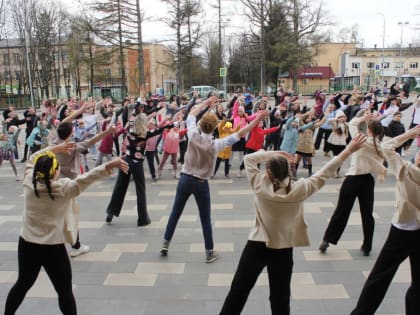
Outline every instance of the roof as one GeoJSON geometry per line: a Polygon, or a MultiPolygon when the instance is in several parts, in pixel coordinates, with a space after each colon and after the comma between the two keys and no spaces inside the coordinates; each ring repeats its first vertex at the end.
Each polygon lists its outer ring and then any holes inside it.
{"type": "MultiPolygon", "coordinates": [[[[335,74],[332,68],[328,66],[319,66],[315,67],[309,67],[299,68],[297,71],[298,75],[298,79],[316,78],[327,79],[334,78],[335,74]]],[[[290,76],[292,75],[290,72],[290,76]]]]}

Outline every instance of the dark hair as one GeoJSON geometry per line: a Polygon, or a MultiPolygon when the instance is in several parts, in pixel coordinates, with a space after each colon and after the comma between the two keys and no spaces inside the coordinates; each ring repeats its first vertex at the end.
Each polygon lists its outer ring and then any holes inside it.
{"type": "MultiPolygon", "coordinates": [[[[280,184],[285,178],[290,177],[290,173],[289,164],[287,160],[284,156],[279,155],[279,156],[272,158],[266,162],[266,170],[273,184],[273,188],[275,192],[276,191],[280,188],[280,184]]],[[[289,183],[286,189],[287,193],[289,193],[291,188],[291,181],[289,181],[289,183]]]]}
{"type": "Polygon", "coordinates": [[[60,123],[57,129],[57,133],[58,137],[62,140],[66,140],[72,133],[73,129],[73,126],[71,122],[63,122],[61,123],[60,123]]]}
{"type": "Polygon", "coordinates": [[[383,127],[380,121],[378,120],[372,120],[368,122],[368,129],[371,131],[373,139],[373,142],[377,155],[381,157],[382,158],[384,158],[382,153],[378,150],[376,138],[377,139],[381,142],[384,135],[383,127]]]}
{"type": "Polygon", "coordinates": [[[54,199],[54,195],[53,197],[51,189],[50,172],[51,168],[53,165],[53,159],[46,155],[39,157],[34,167],[32,181],[35,195],[39,198],[40,198],[39,194],[37,190],[37,183],[38,179],[42,179],[44,180],[48,191],[49,196],[53,201],[54,199]],[[39,177],[40,174],[42,178],[39,177]]]}

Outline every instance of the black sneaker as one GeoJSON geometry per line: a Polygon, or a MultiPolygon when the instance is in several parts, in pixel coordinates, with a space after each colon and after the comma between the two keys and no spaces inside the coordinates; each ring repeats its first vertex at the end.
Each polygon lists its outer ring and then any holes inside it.
{"type": "Polygon", "coordinates": [[[160,252],[161,256],[167,256],[169,247],[169,241],[164,240],[162,244],[160,252]]]}
{"type": "Polygon", "coordinates": [[[211,263],[219,259],[220,256],[219,255],[216,251],[212,250],[206,253],[206,263],[211,263]]]}
{"type": "Polygon", "coordinates": [[[320,252],[324,254],[326,253],[328,246],[329,248],[329,243],[326,241],[322,241],[322,242],[319,247],[320,252]]]}
{"type": "Polygon", "coordinates": [[[113,214],[112,213],[108,213],[106,217],[106,223],[111,223],[113,218],[113,214]]]}

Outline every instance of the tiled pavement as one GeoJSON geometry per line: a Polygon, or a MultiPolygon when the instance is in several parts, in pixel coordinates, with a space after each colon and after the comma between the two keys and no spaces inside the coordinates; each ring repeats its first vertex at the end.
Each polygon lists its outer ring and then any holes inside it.
{"type": "MultiPolygon", "coordinates": [[[[150,226],[137,228],[134,183],[130,185],[121,216],[108,225],[104,223],[106,207],[115,179],[109,178],[96,183],[79,198],[81,209],[81,240],[91,246],[91,252],[72,260],[74,288],[79,314],[140,314],[145,315],[218,314],[227,292],[241,252],[246,241],[254,216],[251,194],[246,178],[235,178],[238,163],[235,159],[230,179],[222,178],[221,174],[211,181],[212,215],[214,229],[215,247],[221,254],[220,260],[211,264],[204,263],[204,247],[201,229],[194,199],[190,198],[175,234],[168,257],[162,258],[159,253],[163,232],[174,197],[176,180],[171,179],[171,171],[165,171],[161,180],[154,184],[147,178],[147,201],[152,222],[150,226]]],[[[342,240],[337,247],[331,246],[326,256],[319,254],[317,248],[335,204],[341,179],[331,179],[321,191],[306,202],[306,221],[309,227],[311,246],[294,249],[294,271],[292,283],[292,314],[329,315],[349,314],[356,301],[365,280],[387,235],[394,206],[394,179],[389,175],[385,182],[376,185],[375,208],[376,225],[373,251],[371,257],[364,257],[359,250],[361,242],[361,226],[357,203],[342,240]]],[[[6,161],[0,170],[0,300],[5,301],[6,296],[17,275],[17,259],[16,250],[23,204],[21,181],[16,183],[11,169],[6,161]]],[[[17,314],[60,314],[56,294],[45,273],[41,273],[35,285],[30,291],[17,314]]],[[[377,314],[404,314],[404,295],[410,280],[409,267],[406,261],[400,268],[377,314]]],[[[267,275],[263,272],[245,307],[243,314],[270,314],[267,275]]],[[[326,158],[318,154],[314,160],[315,170],[326,162],[326,158]]],[[[298,175],[306,176],[306,170],[301,169],[298,175]]]]}

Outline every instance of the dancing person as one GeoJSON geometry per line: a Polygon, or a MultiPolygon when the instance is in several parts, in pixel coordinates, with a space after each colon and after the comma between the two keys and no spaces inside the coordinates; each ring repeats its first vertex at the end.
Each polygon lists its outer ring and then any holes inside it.
{"type": "MultiPolygon", "coordinates": [[[[23,185],[24,189],[24,203],[23,224],[18,243],[18,279],[9,292],[5,305],[5,315],[10,315],[14,314],[24,299],[26,294],[35,282],[42,266],[44,268],[58,295],[59,307],[63,315],[73,315],[77,314],[76,304],[72,288],[72,274],[71,265],[65,245],[69,240],[66,233],[66,220],[74,209],[75,198],[97,180],[110,174],[112,168],[118,168],[122,171],[127,172],[128,164],[118,158],[73,179],[65,178],[59,178],[60,166],[56,156],[57,153],[64,154],[74,151],[75,147],[74,143],[65,142],[58,145],[39,151],[30,157],[26,165],[23,185]]],[[[79,222],[67,222],[77,225],[79,222]]]]}
{"type": "Polygon", "coordinates": [[[145,178],[144,174],[143,163],[145,156],[146,140],[163,132],[165,128],[171,128],[174,124],[168,124],[164,127],[158,128],[152,131],[147,129],[148,120],[147,115],[143,113],[144,105],[138,102],[133,110],[128,123],[127,138],[127,154],[123,159],[129,164],[130,168],[128,173],[122,172],[118,172],[117,178],[110,201],[106,209],[106,222],[111,223],[114,216],[119,217],[123,204],[130,180],[132,175],[135,183],[137,199],[137,212],[138,216],[137,223],[137,227],[149,225],[151,222],[147,209],[146,192],[145,178]]]}
{"type": "Polygon", "coordinates": [[[323,240],[319,247],[320,253],[326,253],[330,243],[336,245],[342,234],[346,226],[356,198],[358,199],[362,218],[363,240],[361,250],[365,256],[369,256],[372,248],[373,235],[375,222],[373,217],[374,195],[375,180],[373,174],[377,174],[377,180],[382,181],[386,173],[386,169],[383,164],[384,158],[380,148],[383,131],[380,121],[373,119],[373,115],[369,111],[365,111],[365,114],[360,117],[355,117],[349,124],[349,128],[352,135],[355,129],[364,129],[364,126],[367,122],[367,132],[368,138],[362,149],[352,155],[350,166],[340,189],[337,205],[326,230],[324,234],[323,240]]]}
{"type": "Polygon", "coordinates": [[[355,308],[350,315],[373,315],[381,303],[392,280],[400,264],[409,256],[411,269],[411,284],[406,293],[405,300],[405,314],[410,315],[420,314],[420,246],[420,201],[418,192],[420,188],[420,154],[416,153],[414,164],[402,159],[395,150],[408,140],[420,137],[420,127],[418,126],[403,134],[391,139],[384,140],[381,147],[389,166],[388,170],[396,176],[396,212],[392,220],[392,224],[386,241],[365,283],[355,308]]]}
{"type": "Polygon", "coordinates": [[[358,135],[353,140],[341,154],[331,160],[317,172],[308,178],[292,183],[289,167],[289,161],[293,161],[293,156],[283,151],[259,151],[245,156],[246,172],[252,189],[254,193],[254,202],[256,213],[255,222],[243,251],[228,294],[225,300],[220,315],[236,315],[241,313],[249,294],[263,269],[267,266],[270,292],[270,302],[272,314],[290,315],[290,287],[293,264],[293,246],[309,246],[309,240],[304,219],[304,201],[324,186],[327,179],[333,176],[340,165],[353,153],[363,146],[366,139],[365,135],[358,135]],[[258,164],[265,162],[265,170],[260,170],[258,164]]]}
{"type": "Polygon", "coordinates": [[[3,120],[2,132],[0,135],[0,168],[4,160],[9,160],[10,164],[15,175],[16,182],[20,180],[17,170],[15,156],[15,152],[17,149],[17,143],[20,131],[18,127],[14,125],[7,127],[7,124],[3,120]]]}
{"type": "Polygon", "coordinates": [[[217,153],[226,147],[231,145],[236,142],[254,127],[262,120],[268,117],[269,113],[265,111],[257,115],[257,118],[245,127],[237,132],[224,138],[214,139],[212,136],[218,122],[217,116],[212,112],[206,112],[199,121],[200,133],[196,122],[197,116],[202,111],[214,106],[218,103],[218,97],[211,97],[190,111],[186,122],[187,124],[189,144],[187,150],[184,163],[178,183],[174,202],[164,234],[164,240],[161,249],[161,256],[167,255],[170,242],[174,234],[176,226],[184,209],[186,203],[190,195],[194,195],[198,208],[204,237],[206,256],[206,262],[211,263],[218,259],[219,255],[214,249],[211,221],[210,194],[208,180],[213,174],[217,153]]]}

